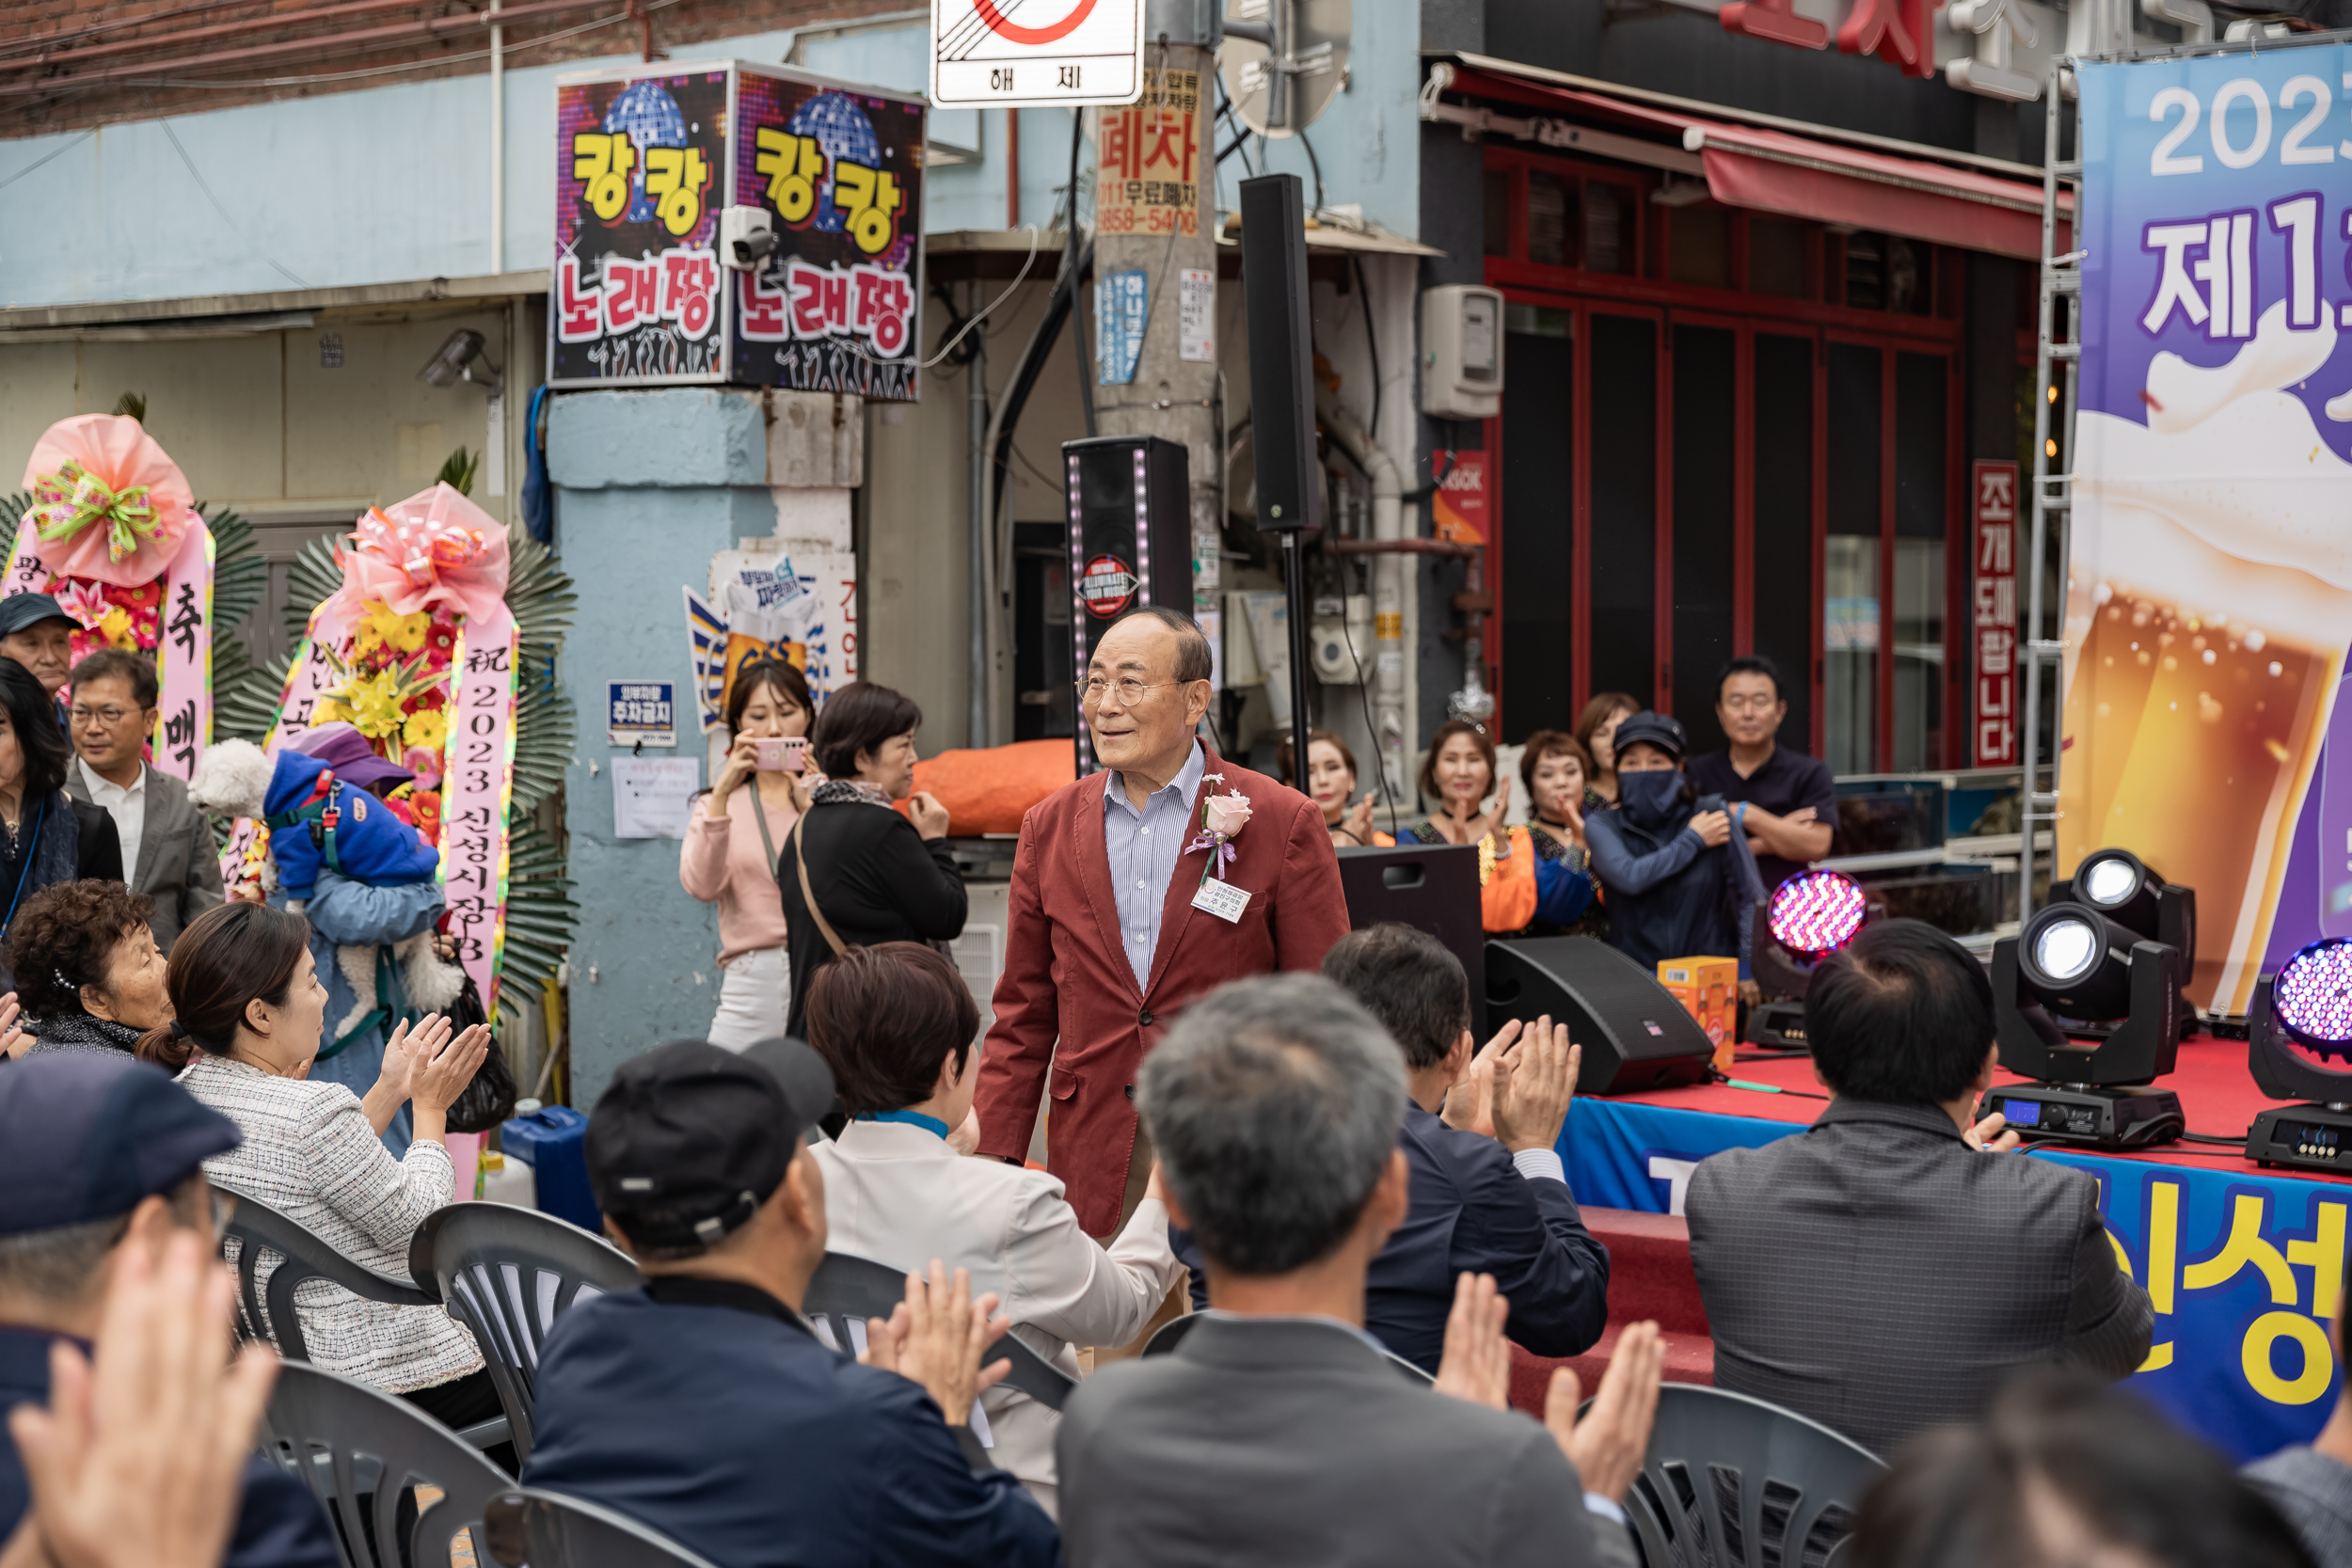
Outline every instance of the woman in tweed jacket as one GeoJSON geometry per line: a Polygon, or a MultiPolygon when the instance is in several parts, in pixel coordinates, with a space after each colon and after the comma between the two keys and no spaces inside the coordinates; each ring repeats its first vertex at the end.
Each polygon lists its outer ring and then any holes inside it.
{"type": "MultiPolygon", "coordinates": [[[[306,1080],[321,1035],[326,1005],[303,918],[261,905],[233,902],[201,915],[177,941],[166,977],[176,1021],[141,1040],[140,1054],[182,1070],[181,1081],[199,1101],[232,1118],[245,1134],[240,1148],[205,1163],[214,1185],[271,1206],[357,1263],[404,1278],[410,1238],[425,1216],[453,1199],[453,1168],[443,1144],[447,1110],[470,1082],[489,1048],[488,1031],[479,1025],[452,1039],[448,1022],[434,1016],[396,1032],[387,1046],[383,1074],[363,1101],[342,1085],[306,1080]],[[380,1141],[381,1130],[404,1102],[412,1105],[414,1138],[405,1158],[395,1159],[380,1141]]],[[[501,1407],[469,1332],[439,1308],[371,1303],[319,1279],[300,1286],[295,1298],[313,1364],[402,1396],[453,1427],[490,1418],[501,1407]]]]}

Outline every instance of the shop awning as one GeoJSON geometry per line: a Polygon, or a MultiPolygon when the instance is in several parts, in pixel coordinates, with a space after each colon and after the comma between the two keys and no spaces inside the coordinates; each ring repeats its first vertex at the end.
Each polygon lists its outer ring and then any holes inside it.
{"type": "MultiPolygon", "coordinates": [[[[1707,106],[1607,90],[1608,86],[1473,55],[1432,67],[1438,90],[1542,109],[1581,120],[1638,129],[1667,139],[1647,143],[1660,156],[1633,156],[1632,161],[1685,168],[1694,153],[1714,199],[1728,204],[2029,260],[2041,256],[2042,184],[1980,166],[1996,161],[1959,155],[1939,159],[1933,150],[1783,120],[1765,125],[1729,110],[1723,119],[1701,112],[1707,106]]],[[[1446,107],[1425,93],[1424,118],[1456,119],[1446,107]]],[[[2069,248],[2068,226],[2061,220],[2058,247],[2069,248]]],[[[1609,156],[1628,156],[1624,148],[1609,148],[1609,156]]]]}

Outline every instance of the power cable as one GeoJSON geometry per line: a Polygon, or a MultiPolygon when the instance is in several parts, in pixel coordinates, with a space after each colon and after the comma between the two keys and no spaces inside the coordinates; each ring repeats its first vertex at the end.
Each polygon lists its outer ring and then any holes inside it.
{"type": "MultiPolygon", "coordinates": [[[[169,119],[166,119],[157,121],[190,174],[215,212],[232,233],[243,233],[212,190],[178,138],[169,119]]],[[[256,254],[274,270],[299,288],[307,289],[310,287],[308,282],[256,247],[256,254]]]]}
{"type": "Polygon", "coordinates": [[[1375,331],[1364,268],[1359,255],[1350,257],[1363,317],[1371,369],[1372,391],[1372,406],[1371,422],[1366,428],[1367,439],[1376,439],[1381,400],[1381,380],[1375,331]]]}
{"type": "Polygon", "coordinates": [[[93,128],[83,133],[72,140],[65,143],[0,182],[0,188],[4,188],[29,175],[98,134],[93,128]]]}
{"type": "MultiPolygon", "coordinates": [[[[1077,282],[1073,272],[1070,278],[1073,351],[1086,435],[1090,439],[1098,435],[1096,412],[1090,367],[1084,341],[1085,311],[1077,293],[1077,282]]],[[[1083,137],[1084,112],[1073,109],[1067,193],[1068,210],[1063,266],[1067,274],[1076,265],[1079,241],[1078,206],[1079,160],[1083,137]]]]}

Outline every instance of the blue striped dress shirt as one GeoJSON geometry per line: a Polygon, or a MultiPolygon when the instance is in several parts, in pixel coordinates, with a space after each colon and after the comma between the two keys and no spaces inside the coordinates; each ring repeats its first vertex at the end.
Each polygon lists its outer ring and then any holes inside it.
{"type": "Polygon", "coordinates": [[[1105,843],[1124,949],[1141,991],[1148,986],[1161,927],[1166,894],[1184,847],[1194,832],[1193,808],[1206,768],[1206,752],[1197,739],[1187,762],[1168,784],[1150,796],[1140,811],[1128,800],[1120,773],[1112,770],[1106,782],[1104,814],[1105,843]]]}

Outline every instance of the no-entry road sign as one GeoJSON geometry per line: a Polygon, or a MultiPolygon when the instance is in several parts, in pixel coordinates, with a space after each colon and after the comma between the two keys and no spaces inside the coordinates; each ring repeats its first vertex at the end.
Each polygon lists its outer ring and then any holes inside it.
{"type": "Polygon", "coordinates": [[[935,106],[1072,106],[1133,103],[1141,92],[1144,0],[932,0],[930,98],[935,106]]]}

